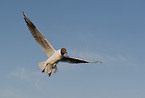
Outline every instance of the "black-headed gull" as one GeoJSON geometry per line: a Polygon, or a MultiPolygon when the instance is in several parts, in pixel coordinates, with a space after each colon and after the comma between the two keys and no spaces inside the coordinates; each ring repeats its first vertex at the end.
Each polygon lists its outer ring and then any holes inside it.
{"type": "Polygon", "coordinates": [[[42,71],[43,72],[48,73],[49,76],[51,76],[51,74],[56,72],[58,71],[57,66],[56,66],[59,61],[63,62],[74,63],[72,64],[83,63],[102,63],[98,61],[94,62],[90,61],[77,58],[66,56],[64,56],[64,54],[67,55],[66,49],[64,48],[62,48],[56,51],[47,40],[43,35],[30,20],[23,11],[24,18],[27,25],[31,33],[35,40],[45,53],[47,54],[48,58],[47,60],[39,63],[39,66],[42,71]]]}

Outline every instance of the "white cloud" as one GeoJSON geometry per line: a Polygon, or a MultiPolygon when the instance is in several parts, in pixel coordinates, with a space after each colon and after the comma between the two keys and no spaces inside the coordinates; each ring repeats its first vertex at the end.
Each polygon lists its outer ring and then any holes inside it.
{"type": "Polygon", "coordinates": [[[118,59],[122,59],[120,58],[125,59],[124,57],[120,55],[112,56],[108,54],[106,54],[99,52],[95,51],[97,52],[92,52],[87,50],[83,50],[83,49],[80,51],[76,51],[76,48],[75,50],[71,50],[71,52],[73,56],[77,56],[81,58],[85,58],[90,60],[93,59],[91,60],[96,59],[97,60],[98,59],[102,60],[106,58],[110,61],[116,61],[118,59]]]}
{"type": "Polygon", "coordinates": [[[16,78],[28,81],[31,79],[30,76],[30,72],[27,72],[29,71],[24,68],[17,68],[17,69],[13,71],[8,74],[8,78],[16,78]],[[28,74],[29,74],[29,75],[28,76],[28,74]]]}
{"type": "Polygon", "coordinates": [[[7,74],[7,78],[10,79],[15,79],[24,81],[28,83],[31,83],[32,84],[34,88],[38,89],[42,89],[41,88],[39,84],[41,83],[39,83],[41,79],[40,75],[42,75],[41,70],[38,72],[39,71],[34,71],[24,68],[19,68],[21,67],[17,68],[15,69],[17,70],[14,70],[11,72],[7,74]]]}
{"type": "Polygon", "coordinates": [[[0,97],[3,98],[28,98],[23,95],[22,97],[19,91],[17,89],[17,91],[14,89],[9,89],[11,88],[7,89],[4,89],[0,91],[0,97]]]}
{"type": "Polygon", "coordinates": [[[82,49],[82,51],[76,51],[76,49],[72,50],[71,51],[72,56],[76,57],[77,55],[79,59],[80,58],[92,61],[99,61],[103,62],[103,64],[111,66],[109,65],[116,65],[114,66],[121,64],[131,65],[132,63],[132,57],[128,56],[125,56],[121,54],[117,54],[111,55],[112,54],[103,53],[98,51],[94,52],[89,51],[86,49],[87,50],[82,49]]]}

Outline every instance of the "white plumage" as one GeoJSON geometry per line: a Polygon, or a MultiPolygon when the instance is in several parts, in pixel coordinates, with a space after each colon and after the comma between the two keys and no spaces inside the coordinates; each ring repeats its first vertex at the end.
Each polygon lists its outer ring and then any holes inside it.
{"type": "Polygon", "coordinates": [[[47,40],[43,35],[30,20],[25,14],[26,13],[23,13],[25,21],[31,33],[35,40],[45,53],[47,54],[48,58],[47,60],[39,63],[39,67],[42,71],[43,72],[48,73],[49,76],[51,76],[51,74],[56,72],[58,71],[57,66],[56,66],[59,61],[63,62],[67,62],[75,64],[78,63],[102,63],[98,61],[94,62],[81,59],[72,57],[64,56],[65,53],[67,55],[66,49],[65,48],[61,48],[61,49],[56,51],[47,40]]]}

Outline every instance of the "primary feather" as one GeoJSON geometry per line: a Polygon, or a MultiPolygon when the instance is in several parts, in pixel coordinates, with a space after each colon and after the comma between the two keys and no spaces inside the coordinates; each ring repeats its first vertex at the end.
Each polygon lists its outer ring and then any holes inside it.
{"type": "Polygon", "coordinates": [[[49,58],[55,51],[55,50],[43,35],[36,27],[25,14],[26,13],[23,13],[25,21],[26,22],[29,29],[31,33],[35,40],[42,49],[47,55],[49,58]]]}

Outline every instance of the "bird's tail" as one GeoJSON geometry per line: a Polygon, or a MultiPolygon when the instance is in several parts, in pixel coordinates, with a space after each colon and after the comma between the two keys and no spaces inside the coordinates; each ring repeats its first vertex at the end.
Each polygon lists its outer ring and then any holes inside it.
{"type": "Polygon", "coordinates": [[[55,73],[59,70],[58,69],[56,65],[56,63],[53,68],[52,65],[47,64],[47,61],[42,61],[44,62],[39,62],[39,67],[42,71],[43,72],[48,73],[52,72],[50,73],[55,73]]]}
{"type": "Polygon", "coordinates": [[[39,62],[39,67],[42,71],[44,69],[46,65],[46,61],[42,61],[44,62],[39,62]]]}
{"type": "MultiPolygon", "coordinates": [[[[44,62],[39,62],[39,68],[40,68],[42,72],[49,73],[51,72],[53,68],[52,67],[51,65],[47,64],[47,61],[42,61],[44,62]]],[[[55,72],[54,70],[53,74],[55,72]]],[[[57,69],[56,67],[55,69],[57,69]]]]}

